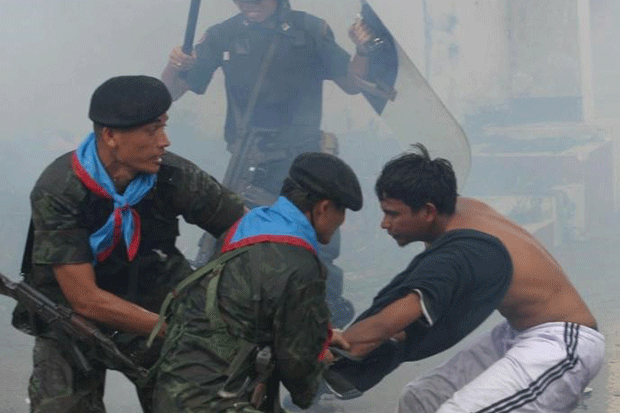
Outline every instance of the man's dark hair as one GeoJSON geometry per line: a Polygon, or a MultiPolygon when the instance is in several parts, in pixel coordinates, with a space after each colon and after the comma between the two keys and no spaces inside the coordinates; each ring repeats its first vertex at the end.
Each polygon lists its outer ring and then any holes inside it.
{"type": "Polygon", "coordinates": [[[401,155],[389,161],[384,167],[375,185],[375,191],[380,201],[390,198],[402,201],[414,211],[418,211],[427,203],[431,203],[436,206],[439,213],[444,214],[452,214],[455,210],[457,195],[456,177],[451,164],[448,160],[441,158],[431,159],[428,150],[419,143],[411,146],[417,151],[401,155]]]}
{"type": "Polygon", "coordinates": [[[280,195],[285,197],[299,209],[303,213],[311,211],[315,204],[326,197],[321,197],[301,187],[297,184],[289,177],[284,180],[280,195]]]}

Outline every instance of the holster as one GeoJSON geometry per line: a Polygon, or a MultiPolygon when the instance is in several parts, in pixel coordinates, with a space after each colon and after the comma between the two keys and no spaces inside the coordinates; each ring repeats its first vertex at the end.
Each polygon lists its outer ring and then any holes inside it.
{"type": "Polygon", "coordinates": [[[257,354],[255,362],[257,378],[256,378],[254,387],[252,391],[250,402],[255,408],[259,408],[266,399],[267,383],[275,366],[270,346],[263,347],[257,354]]]}

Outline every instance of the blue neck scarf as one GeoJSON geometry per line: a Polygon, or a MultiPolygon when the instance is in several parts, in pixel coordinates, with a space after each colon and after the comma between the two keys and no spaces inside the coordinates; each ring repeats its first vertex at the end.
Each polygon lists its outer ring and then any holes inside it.
{"type": "Polygon", "coordinates": [[[72,161],[73,170],[82,183],[90,190],[101,197],[113,200],[114,210],[104,225],[90,236],[89,240],[96,262],[101,262],[108,258],[120,240],[122,234],[127,248],[127,254],[130,261],[134,259],[137,253],[140,241],[140,217],[132,206],[140,202],[143,198],[154,186],[157,178],[157,174],[138,174],[129,184],[122,195],[117,192],[115,186],[98,156],[95,134],[91,132],[73,154],[72,161]]]}
{"type": "Polygon", "coordinates": [[[262,242],[274,242],[300,246],[316,254],[318,243],[316,232],[304,214],[286,198],[281,196],[272,206],[255,208],[242,217],[229,231],[221,252],[226,252],[244,246],[262,242]]]}

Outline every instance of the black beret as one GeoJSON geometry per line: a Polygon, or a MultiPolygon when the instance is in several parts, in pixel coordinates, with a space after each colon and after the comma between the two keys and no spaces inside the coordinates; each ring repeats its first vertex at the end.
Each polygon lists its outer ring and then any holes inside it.
{"type": "Polygon", "coordinates": [[[172,102],[171,96],[165,84],[157,78],[141,75],[125,76],[114,77],[101,84],[93,93],[90,104],[89,117],[93,122],[110,127],[133,127],[152,122],[168,110],[172,102]]]}
{"type": "Polygon", "coordinates": [[[337,157],[329,154],[316,152],[307,152],[301,154],[296,157],[289,171],[289,177],[298,185],[302,188],[310,192],[334,201],[354,211],[358,211],[362,208],[363,200],[361,188],[358,180],[353,170],[343,161],[337,157]]]}

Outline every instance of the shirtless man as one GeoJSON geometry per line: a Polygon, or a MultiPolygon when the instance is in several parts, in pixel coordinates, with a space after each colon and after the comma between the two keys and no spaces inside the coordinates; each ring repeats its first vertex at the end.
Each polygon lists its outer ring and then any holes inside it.
{"type": "Polygon", "coordinates": [[[457,196],[455,175],[448,160],[430,158],[426,149],[418,144],[419,152],[402,155],[386,164],[375,187],[384,215],[381,225],[402,247],[415,241],[424,241],[428,247],[411,264],[378,294],[371,307],[343,334],[355,356],[365,356],[386,344],[394,346],[398,361],[386,360],[396,366],[401,362],[421,359],[437,353],[457,343],[497,309],[506,319],[473,344],[427,375],[406,385],[399,400],[398,412],[452,412],[567,412],[575,407],[584,388],[600,369],[604,355],[604,338],[597,330],[596,320],[557,262],[532,235],[482,202],[457,196]]]}

